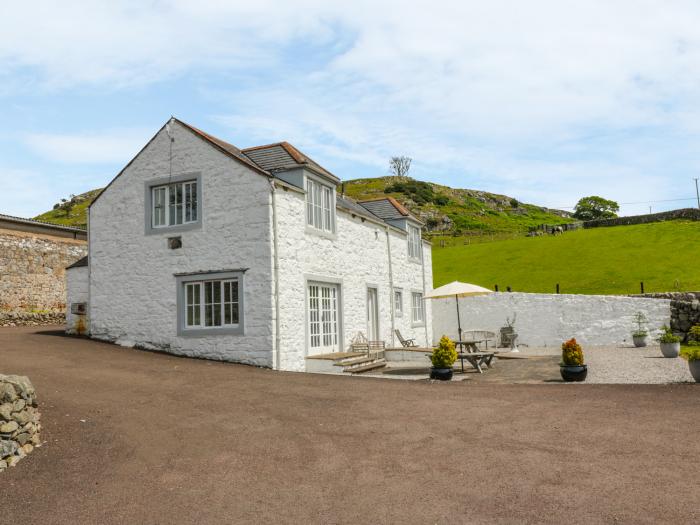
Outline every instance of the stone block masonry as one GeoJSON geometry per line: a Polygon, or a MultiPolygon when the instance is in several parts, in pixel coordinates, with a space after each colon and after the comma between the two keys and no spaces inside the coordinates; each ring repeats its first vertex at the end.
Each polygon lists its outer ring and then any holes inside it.
{"type": "Polygon", "coordinates": [[[700,325],[700,292],[669,292],[665,293],[652,293],[641,296],[637,295],[636,297],[654,298],[670,300],[671,313],[670,326],[673,332],[682,337],[685,343],[688,339],[688,335],[690,330],[693,326],[700,325]]]}
{"type": "Polygon", "coordinates": [[[65,287],[65,268],[87,254],[87,246],[85,241],[27,232],[6,230],[0,229],[0,311],[9,312],[64,312],[66,292],[65,287]]]}
{"type": "Polygon", "coordinates": [[[29,379],[25,376],[5,375],[0,375],[0,472],[11,466],[15,466],[20,460],[33,451],[34,447],[41,446],[40,432],[41,428],[39,410],[38,412],[35,390],[29,379]]]}

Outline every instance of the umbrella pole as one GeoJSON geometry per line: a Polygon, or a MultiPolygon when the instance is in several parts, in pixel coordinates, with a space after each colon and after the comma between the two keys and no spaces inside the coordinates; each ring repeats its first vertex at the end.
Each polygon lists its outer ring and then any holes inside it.
{"type": "Polygon", "coordinates": [[[462,339],[462,331],[460,318],[459,305],[459,300],[458,302],[459,296],[455,295],[456,304],[457,310],[458,330],[459,341],[463,340],[462,339]]]}

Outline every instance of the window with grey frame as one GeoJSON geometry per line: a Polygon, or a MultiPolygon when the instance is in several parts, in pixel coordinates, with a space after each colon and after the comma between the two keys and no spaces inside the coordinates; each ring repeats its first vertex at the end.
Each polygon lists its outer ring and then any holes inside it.
{"type": "Polygon", "coordinates": [[[419,259],[421,255],[421,233],[420,228],[413,226],[408,225],[408,254],[410,258],[419,259]]]}
{"type": "Polygon", "coordinates": [[[198,208],[198,189],[196,180],[185,181],[155,186],[151,188],[151,228],[159,228],[197,223],[200,212],[198,208]]]}
{"type": "Polygon", "coordinates": [[[425,314],[424,307],[423,294],[418,292],[412,292],[412,325],[421,324],[425,322],[425,314]]]}
{"type": "Polygon", "coordinates": [[[188,281],[184,283],[184,329],[197,329],[223,327],[237,328],[240,324],[239,279],[222,279],[216,280],[188,281]]]}
{"type": "Polygon", "coordinates": [[[403,314],[403,295],[402,290],[395,289],[393,293],[394,307],[394,312],[397,317],[401,317],[403,314]]]}
{"type": "Polygon", "coordinates": [[[335,232],[334,199],[334,190],[329,186],[323,184],[311,178],[307,178],[306,183],[307,225],[319,230],[331,233],[335,232]]]}

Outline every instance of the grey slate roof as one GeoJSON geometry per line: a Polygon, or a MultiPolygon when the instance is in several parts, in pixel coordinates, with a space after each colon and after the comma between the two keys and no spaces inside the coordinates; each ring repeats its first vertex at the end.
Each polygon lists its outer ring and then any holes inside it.
{"type": "Polygon", "coordinates": [[[379,200],[361,202],[360,205],[375,215],[383,220],[403,219],[407,216],[403,214],[387,199],[383,199],[379,200]]]}
{"type": "Polygon", "coordinates": [[[58,224],[34,219],[17,217],[3,214],[0,214],[0,221],[6,221],[16,223],[24,224],[41,226],[58,230],[80,233],[85,233],[88,231],[82,228],[58,224]]]}
{"type": "Polygon", "coordinates": [[[324,168],[319,164],[292,145],[286,142],[277,143],[249,148],[241,150],[242,154],[244,155],[262,169],[270,172],[279,171],[305,166],[339,183],[340,179],[324,168]]]}
{"type": "Polygon", "coordinates": [[[362,206],[358,203],[348,198],[342,196],[338,194],[336,197],[336,206],[340,208],[355,214],[359,216],[368,218],[377,221],[382,221],[382,219],[378,217],[362,206]]]}

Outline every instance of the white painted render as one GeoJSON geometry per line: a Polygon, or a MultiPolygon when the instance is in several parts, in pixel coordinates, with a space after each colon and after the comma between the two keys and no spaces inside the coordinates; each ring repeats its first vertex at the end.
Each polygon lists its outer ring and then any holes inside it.
{"type": "Polygon", "coordinates": [[[71,310],[71,305],[75,303],[83,303],[87,304],[89,300],[89,275],[87,266],[68,268],[66,272],[66,333],[77,333],[76,329],[79,317],[82,317],[85,324],[84,329],[88,331],[87,321],[86,316],[81,316],[73,314],[71,310]]]}
{"type": "MultiPolygon", "coordinates": [[[[361,332],[367,337],[367,290],[369,286],[377,288],[378,296],[380,337],[388,346],[399,345],[392,332],[391,295],[387,233],[391,248],[391,262],[394,287],[403,290],[404,313],[402,317],[395,317],[394,327],[399,329],[405,338],[415,338],[419,345],[428,345],[432,338],[432,322],[429,305],[426,305],[426,322],[418,326],[412,326],[410,309],[411,291],[424,293],[423,266],[419,261],[409,260],[406,234],[386,225],[368,220],[339,209],[336,218],[336,234],[332,236],[314,232],[306,227],[305,194],[299,191],[278,189],[278,222],[280,269],[280,324],[281,328],[280,367],[286,370],[304,370],[308,346],[308,322],[306,318],[307,282],[339,283],[342,318],[340,349],[346,350],[357,333],[361,332]]],[[[423,243],[426,289],[432,290],[432,271],[431,248],[428,243],[423,243]]]]}
{"type": "Polygon", "coordinates": [[[305,192],[278,180],[275,191],[277,226],[279,304],[275,304],[274,229],[270,178],[229,157],[176,122],[171,122],[172,146],[172,167],[170,161],[170,141],[165,129],[159,133],[90,207],[89,272],[89,311],[91,334],[95,338],[183,355],[239,362],[296,371],[306,371],[306,357],[309,353],[306,284],[309,279],[339,284],[341,336],[337,351],[346,350],[357,331],[367,334],[366,292],[368,284],[378,289],[380,337],[390,346],[398,343],[392,332],[392,325],[422,346],[433,340],[430,301],[426,302],[424,323],[415,327],[411,321],[411,292],[424,293],[432,288],[432,265],[430,245],[423,243],[423,261],[409,260],[406,233],[378,221],[364,220],[337,209],[335,234],[316,234],[306,226],[305,192]],[[177,336],[176,274],[231,271],[244,269],[244,334],[236,335],[177,336]],[[160,181],[169,175],[199,174],[201,181],[201,226],[184,231],[145,231],[145,186],[150,181],[160,181]],[[403,290],[403,316],[392,319],[392,288],[403,290]],[[182,248],[169,250],[167,237],[181,236],[182,248]],[[391,283],[388,241],[391,248],[391,283]]]}
{"type": "MultiPolygon", "coordinates": [[[[483,329],[493,331],[498,335],[500,327],[505,326],[506,318],[517,314],[516,328],[519,343],[524,343],[530,346],[557,346],[573,336],[584,345],[605,345],[631,342],[631,333],[636,327],[633,316],[638,311],[644,312],[649,320],[648,327],[651,332],[670,322],[670,300],[635,298],[620,296],[595,296],[559,294],[495,293],[486,296],[466,297],[459,300],[462,329],[483,329]]],[[[457,338],[457,323],[455,299],[432,299],[434,320],[433,332],[436,339],[445,334],[453,338],[457,338]]]]}
{"type": "Polygon", "coordinates": [[[272,367],[273,332],[272,327],[273,310],[270,202],[271,195],[268,179],[216,149],[177,123],[171,123],[172,143],[172,174],[201,173],[202,228],[174,233],[162,232],[145,235],[145,182],[165,178],[171,173],[169,139],[165,130],[161,131],[94,203],[90,210],[90,235],[89,244],[91,297],[90,314],[92,336],[130,346],[137,345],[183,355],[241,362],[272,367]],[[239,335],[177,336],[176,273],[246,269],[244,280],[245,308],[245,334],[239,335]],[[182,249],[168,249],[167,238],[174,235],[182,237],[182,249]]]}

